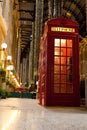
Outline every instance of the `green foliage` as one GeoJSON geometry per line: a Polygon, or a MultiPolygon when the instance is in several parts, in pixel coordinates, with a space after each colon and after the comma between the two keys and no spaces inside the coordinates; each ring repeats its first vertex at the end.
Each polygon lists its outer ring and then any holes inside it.
{"type": "Polygon", "coordinates": [[[12,96],[11,92],[6,91],[6,93],[7,97],[11,97],[12,96]]]}
{"type": "Polygon", "coordinates": [[[15,85],[8,80],[6,81],[6,85],[9,85],[10,88],[15,88],[15,85]]]}
{"type": "Polygon", "coordinates": [[[9,83],[9,87],[11,88],[15,88],[15,85],[13,83],[9,83]]]}
{"type": "Polygon", "coordinates": [[[28,87],[29,86],[29,82],[26,82],[25,85],[25,87],[28,87]]]}
{"type": "Polygon", "coordinates": [[[2,82],[5,82],[6,80],[6,71],[4,69],[0,69],[0,76],[2,80],[2,82]]]}
{"type": "Polygon", "coordinates": [[[11,93],[6,90],[2,88],[0,88],[0,98],[4,98],[12,96],[11,95],[11,93]]]}
{"type": "Polygon", "coordinates": [[[6,81],[6,77],[3,77],[1,78],[3,83],[4,82],[6,81]]]}
{"type": "Polygon", "coordinates": [[[9,80],[6,80],[6,85],[9,85],[10,81],[9,83],[9,80]]]}
{"type": "Polygon", "coordinates": [[[0,97],[2,98],[6,98],[6,91],[4,89],[0,88],[0,97]]]}
{"type": "Polygon", "coordinates": [[[6,76],[6,71],[4,69],[0,69],[0,75],[4,77],[6,76]]]}

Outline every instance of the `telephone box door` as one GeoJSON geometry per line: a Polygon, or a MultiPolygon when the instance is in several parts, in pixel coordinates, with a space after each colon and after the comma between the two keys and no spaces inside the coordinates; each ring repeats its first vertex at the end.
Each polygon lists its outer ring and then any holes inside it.
{"type": "Polygon", "coordinates": [[[50,99],[51,101],[50,105],[52,102],[53,104],[51,105],[64,105],[68,106],[69,105],[74,106],[78,106],[79,104],[79,54],[78,47],[79,49],[77,42],[76,43],[77,36],[72,37],[66,36],[61,37],[55,36],[56,38],[52,37],[54,36],[49,36],[48,41],[49,41],[48,46],[48,57],[50,69],[50,83],[51,89],[50,91],[52,99],[50,99]],[[51,47],[50,45],[51,43],[51,47]]]}

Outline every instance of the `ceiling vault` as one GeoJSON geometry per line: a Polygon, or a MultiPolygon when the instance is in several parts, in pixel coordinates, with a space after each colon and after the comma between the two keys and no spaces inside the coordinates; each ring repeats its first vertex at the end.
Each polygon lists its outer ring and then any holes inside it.
{"type": "MultiPolygon", "coordinates": [[[[21,49],[23,54],[22,55],[26,52],[26,48],[29,48],[30,46],[31,37],[32,33],[32,22],[35,22],[35,18],[36,4],[36,0],[18,0],[19,8],[17,11],[19,15],[19,20],[18,18],[20,25],[19,25],[21,44],[21,49]]],[[[69,18],[74,20],[78,22],[80,26],[79,31],[81,37],[83,37],[87,34],[86,29],[86,7],[85,0],[63,0],[62,15],[64,17],[69,17],[69,18]]],[[[48,8],[48,0],[44,0],[44,4],[43,21],[44,23],[48,18],[48,14],[47,14],[49,6],[48,8]]],[[[17,4],[17,0],[13,0],[15,1],[15,7],[17,4]]]]}

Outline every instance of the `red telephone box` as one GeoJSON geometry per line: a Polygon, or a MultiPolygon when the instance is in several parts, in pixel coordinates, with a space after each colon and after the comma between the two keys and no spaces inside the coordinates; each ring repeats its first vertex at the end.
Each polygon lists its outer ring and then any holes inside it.
{"type": "Polygon", "coordinates": [[[47,106],[57,106],[55,105],[64,106],[79,106],[80,104],[80,94],[79,75],[79,42],[78,27],[79,27],[78,23],[67,18],[55,18],[57,19],[52,19],[50,20],[45,23],[43,37],[42,35],[40,45],[39,64],[39,76],[38,82],[39,80],[38,93],[38,98],[39,104],[47,106]]]}

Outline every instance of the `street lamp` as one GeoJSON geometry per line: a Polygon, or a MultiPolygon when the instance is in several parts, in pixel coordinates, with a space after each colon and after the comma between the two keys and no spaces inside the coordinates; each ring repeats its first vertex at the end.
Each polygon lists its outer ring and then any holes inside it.
{"type": "Polygon", "coordinates": [[[1,63],[2,65],[0,66],[3,66],[4,69],[5,65],[5,58],[6,52],[5,51],[7,47],[7,44],[6,43],[2,43],[1,46],[0,52],[1,51],[0,57],[1,63]]]}
{"type": "Polygon", "coordinates": [[[14,67],[13,65],[9,65],[6,67],[7,73],[8,74],[6,74],[9,79],[10,76],[11,69],[12,71],[14,67]]]}
{"type": "Polygon", "coordinates": [[[1,47],[4,51],[7,47],[7,44],[6,43],[2,43],[1,46],[1,47]]]}
{"type": "Polygon", "coordinates": [[[8,55],[7,58],[8,61],[11,61],[12,60],[12,56],[8,55]]]}

